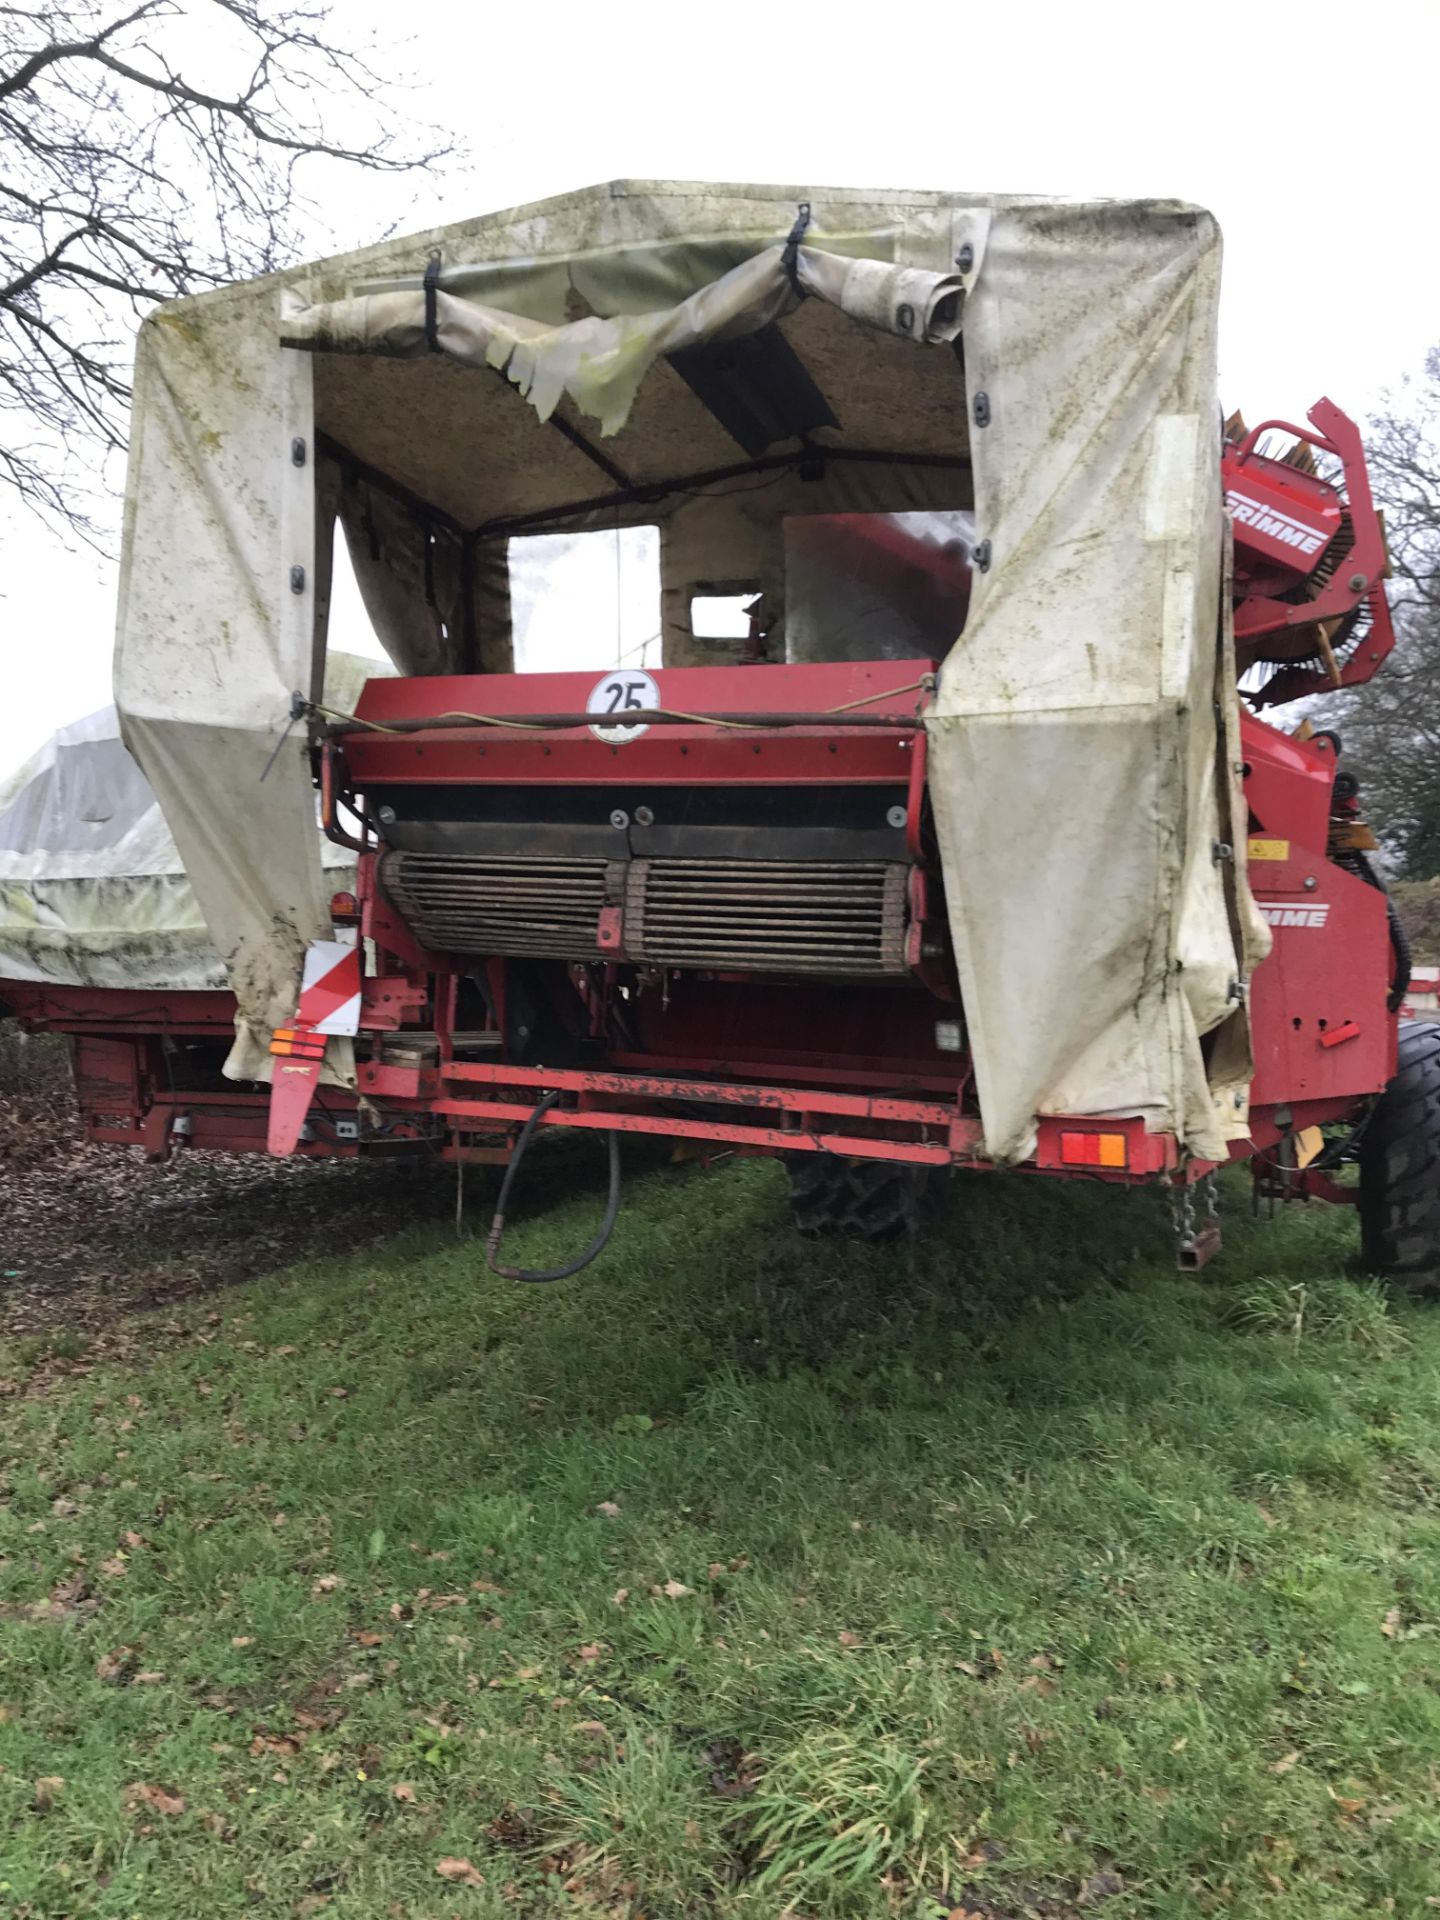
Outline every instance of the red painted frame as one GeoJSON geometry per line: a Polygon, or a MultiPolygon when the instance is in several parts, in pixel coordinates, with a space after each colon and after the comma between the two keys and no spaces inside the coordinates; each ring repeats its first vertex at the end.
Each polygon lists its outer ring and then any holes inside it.
{"type": "MultiPolygon", "coordinates": [[[[358,1095],[325,1090],[323,1112],[296,1150],[314,1155],[394,1150],[399,1135],[443,1132],[448,1157],[500,1159],[543,1091],[562,1094],[544,1125],[671,1135],[757,1152],[826,1152],[923,1164],[987,1167],[968,1056],[941,1050],[934,1022],[957,1019],[940,881],[927,836],[924,709],[932,661],[659,669],[663,714],[640,739],[616,747],[581,725],[540,726],[530,716],[583,713],[594,674],[371,680],[351,725],[316,731],[325,829],[358,854],[358,916],[382,969],[365,983],[357,1057],[358,1095]],[[460,984],[476,961],[424,950],[386,899],[377,877],[371,809],[386,786],[893,787],[906,794],[905,850],[912,865],[906,991],[711,973],[667,980],[660,1015],[636,1000],[640,1045],[608,1046],[601,1066],[544,1067],[455,1057],[460,984]],[[429,1019],[435,1061],[402,1065],[385,1057],[385,1039],[429,1019]],[[332,1123],[358,1115],[360,1098],[389,1112],[387,1138],[339,1138],[332,1123]],[[339,823],[342,801],[362,824],[358,836],[339,823]]],[[[1241,727],[1255,903],[1274,923],[1274,949],[1250,989],[1256,1057],[1248,1138],[1230,1157],[1260,1156],[1299,1128],[1359,1116],[1395,1070],[1396,1018],[1387,1012],[1389,942],[1382,896],[1330,857],[1335,756],[1328,740],[1292,738],[1246,713],[1241,727]]],[[[70,1034],[88,1137],[165,1154],[182,1137],[197,1145],[255,1150],[265,1138],[269,1091],[224,1082],[218,1064],[232,1032],[232,996],[52,988],[0,982],[0,997],[31,1026],[70,1034]],[[166,1045],[206,1043],[210,1083],[178,1088],[167,1079],[166,1045]]],[[[1372,629],[1343,669],[1346,684],[1370,677],[1394,641],[1382,585],[1384,553],[1356,428],[1328,401],[1318,403],[1310,440],[1343,460],[1356,542],[1341,571],[1304,609],[1269,597],[1282,553],[1238,563],[1237,633],[1255,636],[1368,606],[1372,629]]],[[[1121,1182],[1197,1179],[1210,1163],[1183,1162],[1173,1135],[1149,1132],[1139,1117],[1042,1116],[1029,1171],[1121,1182]],[[1078,1130],[1123,1135],[1124,1168],[1067,1165],[1060,1135],[1078,1130]]],[[[1331,512],[1327,487],[1263,460],[1254,449],[1268,422],[1225,456],[1230,478],[1254,462],[1298,512],[1331,512]]],[[[608,961],[577,982],[598,1044],[617,964],[608,961]]],[[[482,960],[497,1044],[506,1024],[507,962],[482,960]]]]}

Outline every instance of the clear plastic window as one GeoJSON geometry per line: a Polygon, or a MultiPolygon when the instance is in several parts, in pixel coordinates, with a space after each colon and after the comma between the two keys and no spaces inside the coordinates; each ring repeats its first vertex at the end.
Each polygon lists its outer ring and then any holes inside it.
{"type": "Polygon", "coordinates": [[[969,600],[974,519],[967,510],[929,510],[874,514],[838,514],[788,517],[784,524],[786,579],[785,654],[792,662],[944,657],[963,629],[969,600]]]}
{"type": "Polygon", "coordinates": [[[660,545],[658,527],[640,527],[512,537],[508,544],[514,670],[518,672],[553,672],[613,668],[619,666],[654,668],[661,664],[660,545]]]}

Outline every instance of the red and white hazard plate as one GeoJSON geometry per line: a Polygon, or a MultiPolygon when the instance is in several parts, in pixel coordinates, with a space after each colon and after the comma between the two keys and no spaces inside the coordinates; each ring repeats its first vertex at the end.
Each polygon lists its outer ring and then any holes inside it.
{"type": "Polygon", "coordinates": [[[358,945],[332,941],[315,941],[306,949],[297,1021],[320,1035],[354,1036],[358,1030],[361,1007],[361,953],[358,945]]]}

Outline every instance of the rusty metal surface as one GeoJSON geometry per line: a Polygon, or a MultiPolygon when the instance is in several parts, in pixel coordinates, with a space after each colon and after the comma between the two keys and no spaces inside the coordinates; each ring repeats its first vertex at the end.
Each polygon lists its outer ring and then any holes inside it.
{"type": "Polygon", "coordinates": [[[676,967],[867,977],[904,974],[908,866],[901,862],[779,861],[653,858],[630,861],[493,854],[435,854],[397,851],[384,855],[380,870],[384,889],[418,938],[431,949],[450,952],[587,960],[608,957],[676,967]]]}

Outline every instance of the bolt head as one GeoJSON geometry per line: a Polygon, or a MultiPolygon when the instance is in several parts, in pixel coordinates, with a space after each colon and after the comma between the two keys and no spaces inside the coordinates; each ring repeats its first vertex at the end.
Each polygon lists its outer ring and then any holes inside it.
{"type": "Polygon", "coordinates": [[[905,827],[907,819],[906,807],[897,804],[889,808],[886,816],[888,825],[892,828],[900,829],[905,827]]]}
{"type": "Polygon", "coordinates": [[[386,804],[380,806],[377,810],[377,818],[382,824],[389,825],[394,823],[397,817],[395,807],[386,804]]]}
{"type": "Polygon", "coordinates": [[[655,817],[652,809],[644,804],[636,808],[634,817],[637,824],[643,827],[653,826],[655,817]]]}
{"type": "Polygon", "coordinates": [[[628,827],[630,823],[630,817],[624,809],[615,809],[610,814],[610,825],[617,830],[622,830],[628,827]]]}
{"type": "Polygon", "coordinates": [[[1348,584],[1349,590],[1356,593],[1364,591],[1368,585],[1367,576],[1357,571],[1349,577],[1348,584]]]}
{"type": "Polygon", "coordinates": [[[1303,884],[1305,890],[1310,891],[1316,889],[1318,882],[1315,876],[1311,875],[1305,877],[1303,884]]]}

